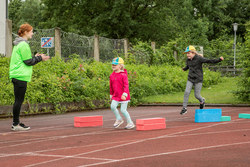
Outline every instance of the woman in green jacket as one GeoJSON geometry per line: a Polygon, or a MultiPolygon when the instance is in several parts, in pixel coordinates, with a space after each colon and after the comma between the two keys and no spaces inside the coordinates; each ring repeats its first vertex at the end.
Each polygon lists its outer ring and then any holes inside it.
{"type": "Polygon", "coordinates": [[[19,121],[20,110],[23,102],[24,100],[25,94],[27,87],[27,82],[31,82],[32,70],[32,66],[40,62],[41,61],[45,61],[49,59],[50,57],[43,54],[39,54],[37,53],[33,58],[32,56],[30,47],[27,41],[32,38],[33,32],[33,28],[31,25],[27,24],[22,24],[19,29],[18,34],[19,36],[13,41],[14,45],[11,58],[10,65],[9,75],[12,82],[14,86],[14,90],[15,100],[13,107],[13,121],[12,130],[16,131],[29,130],[30,128],[31,127],[25,125],[19,121]]]}

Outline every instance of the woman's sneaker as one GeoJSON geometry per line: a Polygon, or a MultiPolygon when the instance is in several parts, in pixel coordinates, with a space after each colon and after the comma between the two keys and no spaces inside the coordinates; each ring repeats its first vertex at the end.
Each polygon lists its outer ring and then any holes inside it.
{"type": "Polygon", "coordinates": [[[133,129],[135,127],[134,123],[128,123],[125,128],[126,129],[133,129]]]}
{"type": "Polygon", "coordinates": [[[121,120],[116,120],[113,126],[115,127],[113,128],[117,128],[125,121],[121,120]]]}
{"type": "Polygon", "coordinates": [[[186,114],[187,112],[187,108],[183,108],[180,113],[182,115],[186,114]]]}
{"type": "Polygon", "coordinates": [[[205,106],[205,100],[204,98],[202,103],[200,103],[200,109],[203,109],[205,106]]]}
{"type": "Polygon", "coordinates": [[[30,129],[30,127],[23,124],[24,123],[20,123],[16,125],[12,125],[12,126],[11,130],[16,131],[25,131],[30,129]]]}

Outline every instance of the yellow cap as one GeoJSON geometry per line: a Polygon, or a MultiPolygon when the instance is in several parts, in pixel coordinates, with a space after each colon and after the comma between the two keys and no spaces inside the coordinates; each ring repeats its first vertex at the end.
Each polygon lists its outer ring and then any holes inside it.
{"type": "Polygon", "coordinates": [[[120,57],[116,57],[118,58],[114,58],[112,61],[112,64],[116,65],[120,64],[124,64],[124,60],[120,57]]]}
{"type": "Polygon", "coordinates": [[[184,54],[185,54],[190,51],[196,51],[195,47],[191,45],[189,45],[183,53],[184,54]]]}

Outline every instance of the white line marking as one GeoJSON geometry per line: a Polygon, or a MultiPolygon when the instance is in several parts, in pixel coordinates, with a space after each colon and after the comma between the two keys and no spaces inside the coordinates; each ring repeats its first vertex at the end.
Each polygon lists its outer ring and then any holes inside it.
{"type": "Polygon", "coordinates": [[[134,157],[121,159],[119,160],[114,161],[102,162],[86,165],[78,166],[79,167],[84,167],[95,166],[100,165],[107,164],[115,162],[119,162],[123,161],[139,159],[144,158],[146,158],[158,156],[174,154],[188,152],[192,151],[196,151],[206,149],[218,148],[223,147],[238,145],[246,144],[250,144],[250,141],[246,142],[243,142],[227,144],[217,145],[209,146],[205,147],[201,147],[188,149],[175,151],[160,153],[156,154],[152,154],[141,156],[134,157]]]}
{"type": "MultiPolygon", "coordinates": [[[[32,152],[24,152],[16,154],[0,154],[0,157],[15,156],[19,156],[25,154],[39,153],[53,151],[64,150],[68,149],[81,148],[89,147],[106,145],[119,143],[128,142],[128,140],[122,140],[124,141],[110,142],[108,142],[96,144],[81,146],[65,147],[54,149],[41,150],[32,152]]],[[[130,141],[136,141],[134,140],[129,140],[130,141]]]]}
{"type": "Polygon", "coordinates": [[[169,137],[180,137],[193,136],[200,135],[215,134],[226,133],[237,132],[246,131],[250,131],[250,129],[242,129],[238,130],[234,130],[222,131],[211,132],[197,133],[190,134],[178,135],[169,135],[169,137]]]}
{"type": "Polygon", "coordinates": [[[39,156],[50,157],[65,158],[70,158],[85,159],[89,159],[100,160],[111,161],[109,160],[113,161],[114,159],[99,158],[90,157],[86,157],[72,156],[57,155],[44,154],[34,153],[29,153],[25,155],[26,157],[26,155],[31,156],[39,156]]]}
{"type": "MultiPolygon", "coordinates": [[[[64,138],[75,137],[83,136],[88,135],[96,135],[110,133],[120,133],[123,131],[114,131],[108,130],[108,131],[92,132],[87,133],[83,134],[70,135],[66,136],[68,135],[64,136],[56,136],[45,138],[41,138],[26,140],[24,141],[28,141],[30,142],[21,143],[12,145],[4,146],[0,147],[0,149],[3,148],[13,147],[23,145],[37,143],[41,142],[46,141],[46,142],[50,140],[56,140],[64,138]],[[29,141],[34,141],[32,142],[29,141]]],[[[124,130],[123,132],[125,132],[124,130]]],[[[126,132],[128,132],[127,130],[126,132]]]]}
{"type": "MultiPolygon", "coordinates": [[[[108,148],[103,149],[105,150],[110,149],[118,147],[121,147],[127,145],[136,143],[140,142],[144,142],[145,141],[157,139],[167,137],[172,137],[171,135],[179,134],[192,131],[201,129],[206,128],[212,127],[215,126],[225,124],[230,123],[232,122],[226,122],[224,123],[219,123],[215,125],[206,126],[206,127],[197,128],[181,132],[179,132],[171,134],[160,136],[154,138],[150,138],[142,140],[139,140],[134,142],[130,142],[124,145],[124,144],[115,146],[108,148]]],[[[53,160],[51,161],[56,161],[61,159],[65,159],[66,158],[62,158],[53,160]]],[[[81,154],[73,155],[76,156],[87,154],[85,153],[81,154]]],[[[49,161],[45,161],[47,162],[43,162],[42,164],[47,163],[49,163],[49,161]]],[[[100,151],[102,151],[102,149],[100,150],[95,150],[95,152],[100,151]]],[[[32,166],[39,165],[37,164],[32,164],[32,166]]],[[[118,161],[116,160],[112,160],[112,162],[118,161]]],[[[94,152],[92,151],[90,152],[88,153],[90,153],[94,152]]],[[[111,162],[110,160],[109,162],[111,162]]]]}
{"type": "MultiPolygon", "coordinates": [[[[172,134],[165,135],[156,137],[143,139],[127,143],[118,145],[105,148],[97,150],[95,150],[87,152],[74,155],[75,156],[79,156],[88,154],[98,152],[107,150],[111,149],[125,146],[137,143],[140,143],[146,141],[158,139],[170,136],[170,135],[174,135],[183,133],[197,130],[205,128],[207,128],[218,125],[221,125],[221,123],[218,123],[214,125],[210,125],[206,126],[193,129],[183,131],[174,133],[172,134]]],[[[30,167],[34,166],[48,163],[57,161],[62,160],[67,158],[58,158],[60,159],[56,159],[42,162],[36,164],[32,164],[24,167],[30,167]]],[[[109,163],[112,162],[116,162],[117,160],[113,161],[109,161],[109,163]]],[[[226,123],[228,123],[227,121],[226,123]]]]}

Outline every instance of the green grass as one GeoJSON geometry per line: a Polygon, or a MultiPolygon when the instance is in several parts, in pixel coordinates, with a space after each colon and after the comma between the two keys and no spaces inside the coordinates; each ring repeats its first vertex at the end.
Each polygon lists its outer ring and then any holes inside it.
{"type": "MultiPolygon", "coordinates": [[[[216,104],[247,104],[247,102],[245,102],[241,101],[234,96],[232,92],[236,89],[237,85],[237,78],[228,78],[224,77],[226,78],[222,78],[222,82],[216,85],[210,85],[212,86],[206,88],[202,88],[201,93],[202,97],[206,98],[206,103],[209,104],[209,103],[216,104]]],[[[142,103],[183,103],[184,89],[183,92],[179,92],[168,94],[161,95],[157,95],[146,97],[142,99],[142,103]]],[[[194,90],[191,91],[189,98],[189,103],[199,103],[197,99],[194,96],[194,90]]]]}

